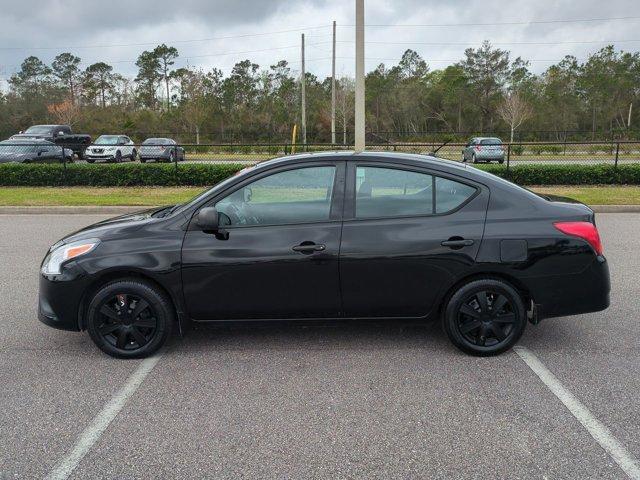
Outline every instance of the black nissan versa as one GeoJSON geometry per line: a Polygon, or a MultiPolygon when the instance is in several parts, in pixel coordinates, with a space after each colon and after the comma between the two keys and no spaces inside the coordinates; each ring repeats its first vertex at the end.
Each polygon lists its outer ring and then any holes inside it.
{"type": "Polygon", "coordinates": [[[160,348],[175,326],[182,330],[192,322],[216,322],[232,320],[387,319],[440,320],[451,341],[463,351],[478,355],[497,354],[515,345],[528,321],[535,324],[544,318],[598,311],[609,306],[609,274],[592,211],[583,204],[543,197],[473,167],[424,156],[368,152],[357,154],[343,152],[299,155],[267,161],[238,173],[186,204],[154,209],[97,223],[67,237],[52,246],[41,265],[39,317],[46,325],[69,330],[86,330],[100,349],[116,357],[145,357],[160,348]]]}

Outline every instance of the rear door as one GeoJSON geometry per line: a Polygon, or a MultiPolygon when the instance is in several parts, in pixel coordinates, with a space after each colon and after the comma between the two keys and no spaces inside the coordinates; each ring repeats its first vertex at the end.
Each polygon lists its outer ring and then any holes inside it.
{"type": "Polygon", "coordinates": [[[421,168],[377,163],[348,163],[345,208],[340,259],[341,286],[345,317],[422,317],[428,315],[444,289],[472,267],[482,239],[489,195],[486,187],[461,178],[421,168]]]}

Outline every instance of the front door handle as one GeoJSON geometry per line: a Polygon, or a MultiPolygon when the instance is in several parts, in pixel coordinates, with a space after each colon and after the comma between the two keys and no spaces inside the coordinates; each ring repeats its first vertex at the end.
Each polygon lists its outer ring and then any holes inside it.
{"type": "Polygon", "coordinates": [[[293,251],[294,251],[306,254],[323,251],[327,248],[324,244],[316,244],[312,242],[302,242],[301,244],[296,246],[292,247],[293,251]]]}
{"type": "Polygon", "coordinates": [[[470,239],[465,239],[460,238],[456,239],[450,239],[446,241],[441,242],[441,245],[447,247],[454,248],[461,248],[466,246],[470,246],[474,244],[474,240],[470,239]]]}

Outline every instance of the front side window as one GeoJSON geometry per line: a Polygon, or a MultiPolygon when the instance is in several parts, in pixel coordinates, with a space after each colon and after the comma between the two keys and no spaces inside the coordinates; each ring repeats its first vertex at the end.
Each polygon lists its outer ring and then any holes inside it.
{"type": "Polygon", "coordinates": [[[356,167],[356,187],[355,214],[356,218],[375,218],[428,215],[446,213],[455,209],[461,205],[475,193],[475,188],[452,180],[423,173],[398,169],[375,167],[356,167]]]}
{"type": "Polygon", "coordinates": [[[215,207],[221,215],[221,224],[236,225],[275,225],[329,221],[335,172],[335,166],[324,166],[322,167],[308,167],[285,171],[264,177],[237,190],[216,203],[215,207]]]}

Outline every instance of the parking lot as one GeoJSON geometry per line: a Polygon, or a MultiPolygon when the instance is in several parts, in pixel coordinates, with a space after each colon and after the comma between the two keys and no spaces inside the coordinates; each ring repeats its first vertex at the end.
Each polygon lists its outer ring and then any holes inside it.
{"type": "Polygon", "coordinates": [[[67,233],[105,217],[84,215],[0,215],[0,263],[5,269],[0,281],[0,479],[11,478],[112,478],[408,478],[610,479],[633,478],[640,458],[640,321],[640,214],[599,214],[597,218],[612,276],[612,306],[605,312],[547,320],[537,327],[529,326],[520,343],[523,350],[485,359],[466,356],[453,348],[437,325],[411,326],[391,323],[304,327],[292,326],[206,328],[172,340],[156,360],[126,361],[111,359],[94,347],[87,335],[50,329],[39,323],[35,312],[39,263],[49,245],[67,233]],[[531,368],[539,363],[545,370],[541,376],[531,368]]]}

